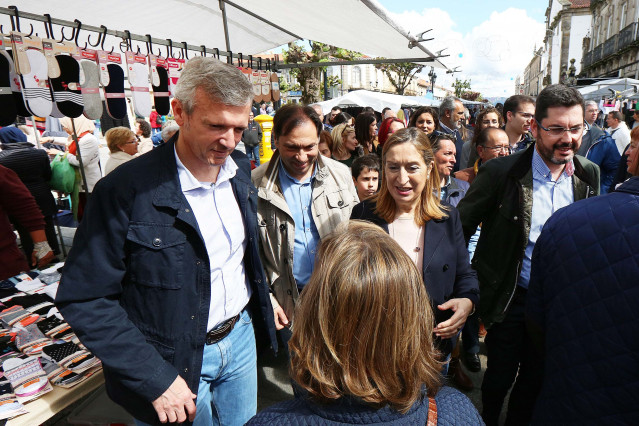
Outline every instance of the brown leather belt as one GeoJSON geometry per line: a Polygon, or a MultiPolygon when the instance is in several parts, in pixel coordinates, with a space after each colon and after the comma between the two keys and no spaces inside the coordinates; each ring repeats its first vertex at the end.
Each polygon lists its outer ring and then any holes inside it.
{"type": "Polygon", "coordinates": [[[234,326],[239,319],[241,314],[239,314],[227,320],[223,323],[214,329],[208,332],[206,336],[206,345],[214,344],[220,341],[226,337],[233,330],[234,326]]]}

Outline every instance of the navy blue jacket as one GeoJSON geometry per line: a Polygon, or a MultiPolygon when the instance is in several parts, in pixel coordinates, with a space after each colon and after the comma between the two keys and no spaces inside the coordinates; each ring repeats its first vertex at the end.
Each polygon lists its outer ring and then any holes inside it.
{"type": "Polygon", "coordinates": [[[532,337],[539,336],[544,350],[545,368],[543,386],[537,401],[533,419],[533,424],[637,424],[639,417],[639,341],[638,336],[639,310],[639,177],[634,177],[618,188],[616,192],[576,202],[556,212],[546,223],[533,251],[531,279],[527,295],[527,317],[532,337]]]}
{"type": "Polygon", "coordinates": [[[470,186],[468,182],[461,180],[451,176],[451,182],[449,186],[448,191],[447,197],[443,200],[455,207],[461,200],[464,197],[470,186]]]}
{"type": "MultiPolygon", "coordinates": [[[[332,404],[321,405],[313,402],[303,397],[299,397],[293,400],[279,403],[259,413],[248,422],[247,426],[274,425],[303,425],[307,426],[316,425],[372,424],[379,425],[404,425],[408,426],[419,425],[426,425],[428,417],[428,399],[424,398],[413,405],[406,414],[402,414],[387,406],[376,410],[353,397],[345,397],[332,404]]],[[[442,387],[435,397],[437,408],[437,425],[483,425],[484,423],[476,409],[467,397],[460,392],[450,387],[442,387]]]]}
{"type": "MultiPolygon", "coordinates": [[[[476,307],[479,302],[479,290],[476,272],[471,268],[466,244],[464,238],[459,213],[455,208],[443,202],[450,209],[448,217],[440,220],[430,220],[425,224],[423,258],[423,278],[432,306],[436,323],[449,319],[452,315],[452,310],[440,311],[437,306],[453,298],[469,298],[476,307]]],[[[388,223],[374,213],[376,203],[368,199],[354,206],[350,218],[369,221],[383,228],[385,232],[389,232],[388,223]]],[[[452,350],[451,338],[438,342],[438,348],[446,354],[452,350]]]]}
{"type": "Polygon", "coordinates": [[[608,132],[596,126],[590,126],[590,130],[584,135],[582,143],[584,149],[580,148],[578,153],[599,166],[600,170],[600,194],[608,193],[617,172],[621,155],[618,150],[615,142],[608,132]],[[592,138],[595,138],[593,142],[592,138]]]}
{"type": "MultiPolygon", "coordinates": [[[[56,300],[56,304],[81,341],[103,362],[107,391],[110,397],[138,419],[147,423],[158,423],[157,416],[151,403],[169,387],[179,374],[193,392],[197,392],[206,337],[211,292],[209,258],[195,217],[180,187],[174,151],[176,136],[170,142],[120,166],[117,171],[100,180],[94,189],[65,266],[56,300]]],[[[250,180],[250,166],[246,156],[236,151],[231,155],[239,167],[231,184],[244,220],[248,242],[244,258],[245,270],[253,292],[249,307],[252,313],[257,338],[267,338],[276,347],[273,313],[259,255],[256,208],[257,192],[250,180]]]]}

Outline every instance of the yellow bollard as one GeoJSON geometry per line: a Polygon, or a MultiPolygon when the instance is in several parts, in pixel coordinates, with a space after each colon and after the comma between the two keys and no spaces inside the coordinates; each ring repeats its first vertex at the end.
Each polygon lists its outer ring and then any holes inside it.
{"type": "Polygon", "coordinates": [[[258,122],[262,129],[262,139],[260,143],[260,164],[263,164],[271,159],[273,152],[271,148],[271,130],[273,126],[273,117],[265,114],[262,114],[254,117],[254,121],[258,122]]]}

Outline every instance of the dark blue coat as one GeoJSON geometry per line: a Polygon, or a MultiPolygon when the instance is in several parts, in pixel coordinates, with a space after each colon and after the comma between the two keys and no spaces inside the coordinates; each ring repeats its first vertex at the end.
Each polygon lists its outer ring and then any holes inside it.
{"type": "MultiPolygon", "coordinates": [[[[437,323],[447,320],[452,316],[452,310],[440,311],[437,306],[453,298],[469,298],[476,307],[479,302],[479,290],[476,272],[471,268],[466,244],[464,238],[459,213],[454,207],[449,205],[449,217],[439,220],[430,220],[425,224],[423,258],[423,277],[437,323]]],[[[374,213],[376,205],[373,201],[365,200],[354,207],[351,214],[351,219],[357,219],[369,221],[381,227],[388,233],[388,223],[374,213]]],[[[446,339],[437,345],[446,354],[452,350],[452,339],[446,339]]]]}
{"type": "Polygon", "coordinates": [[[532,336],[539,336],[544,350],[545,369],[543,386],[537,402],[533,419],[535,424],[638,424],[639,414],[639,177],[633,177],[613,193],[577,202],[556,212],[546,223],[533,251],[531,279],[527,296],[527,316],[532,336]]]}
{"type": "MultiPolygon", "coordinates": [[[[419,425],[426,425],[428,417],[428,399],[425,398],[413,405],[406,414],[402,414],[387,406],[377,410],[353,398],[343,398],[333,404],[321,405],[314,403],[303,397],[299,397],[293,400],[279,403],[260,412],[247,423],[248,426],[273,425],[283,426],[342,425],[347,424],[404,425],[408,426],[419,425]]],[[[450,387],[442,387],[435,397],[437,408],[437,425],[483,425],[484,423],[476,409],[467,397],[460,392],[450,387]]]]}
{"type": "Polygon", "coordinates": [[[447,197],[443,200],[455,207],[461,200],[464,197],[470,186],[468,182],[455,178],[451,176],[451,182],[449,187],[447,197]]]}
{"type": "MultiPolygon", "coordinates": [[[[151,403],[167,389],[179,374],[193,392],[197,392],[206,337],[211,292],[209,258],[194,215],[180,187],[174,153],[174,145],[172,141],[121,166],[117,170],[98,182],[90,199],[66,263],[56,299],[56,304],[81,341],[103,361],[107,392],[112,399],[124,407],[136,418],[148,423],[157,423],[157,416],[151,403]]],[[[256,212],[257,200],[256,190],[250,181],[250,167],[247,157],[235,151],[232,155],[239,168],[231,184],[244,220],[248,242],[244,258],[245,270],[253,292],[249,306],[253,315],[256,337],[269,339],[276,348],[272,308],[259,256],[256,212]]]]}
{"type": "Polygon", "coordinates": [[[600,169],[600,194],[606,194],[610,188],[617,172],[621,155],[618,150],[615,142],[608,132],[595,126],[591,126],[589,131],[584,137],[584,144],[589,143],[587,151],[579,154],[584,156],[589,160],[598,165],[600,169]],[[595,137],[596,139],[590,143],[585,139],[595,137]]]}

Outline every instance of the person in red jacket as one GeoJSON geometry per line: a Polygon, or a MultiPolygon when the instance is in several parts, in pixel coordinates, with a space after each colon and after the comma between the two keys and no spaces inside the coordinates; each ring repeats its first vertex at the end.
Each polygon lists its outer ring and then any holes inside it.
{"type": "Polygon", "coordinates": [[[151,112],[149,117],[149,121],[151,125],[152,133],[152,135],[154,135],[160,132],[161,132],[163,122],[162,121],[162,116],[159,115],[155,109],[155,107],[152,107],[152,112],[151,112]]]}
{"type": "Polygon", "coordinates": [[[16,237],[13,231],[9,217],[20,224],[29,231],[34,243],[34,249],[30,260],[40,268],[46,265],[53,259],[54,255],[46,239],[44,218],[34,198],[15,172],[0,165],[0,260],[0,280],[8,278],[30,269],[27,260],[16,244],[16,237]]]}

